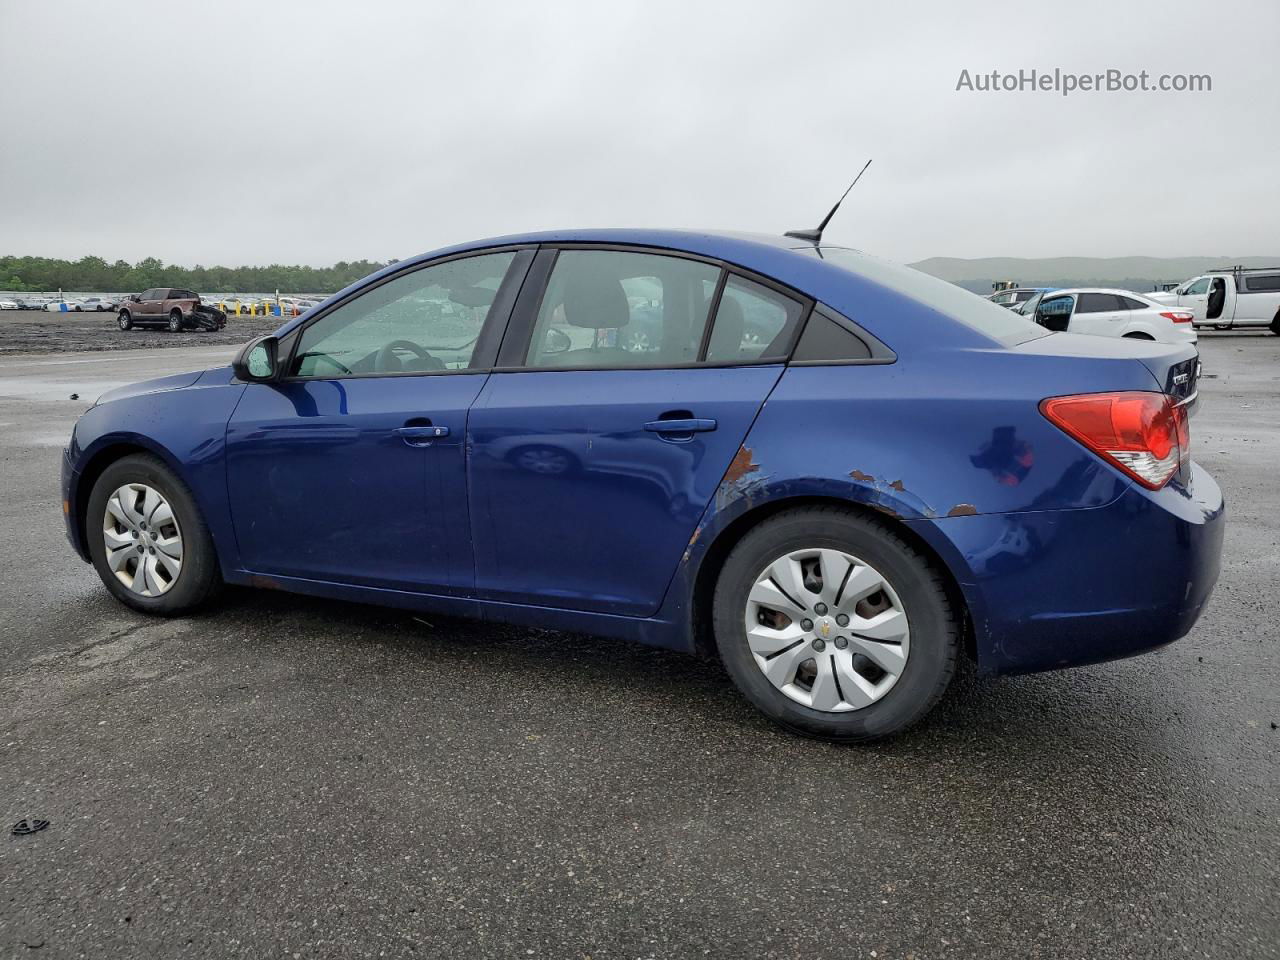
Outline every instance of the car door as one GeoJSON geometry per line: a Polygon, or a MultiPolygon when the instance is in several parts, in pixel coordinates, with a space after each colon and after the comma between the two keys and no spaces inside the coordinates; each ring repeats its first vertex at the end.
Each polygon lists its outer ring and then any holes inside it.
{"type": "Polygon", "coordinates": [[[1062,332],[1067,330],[1071,321],[1075,300],[1075,296],[1068,294],[1055,295],[1043,297],[1035,308],[1034,321],[1049,330],[1062,332]]]}
{"type": "Polygon", "coordinates": [[[1180,289],[1177,304],[1195,315],[1195,322],[1204,322],[1207,310],[1207,302],[1210,283],[1210,277],[1200,277],[1191,281],[1180,289]]]}
{"type": "Polygon", "coordinates": [[[1125,323],[1129,317],[1128,312],[1115,294],[1103,292],[1083,292],[1077,295],[1077,301],[1068,328],[1070,332],[1103,336],[1119,336],[1125,323]]]}
{"type": "Polygon", "coordinates": [[[649,616],[657,610],[699,520],[731,464],[740,461],[745,473],[757,469],[740,445],[778,376],[807,303],[761,282],[727,273],[719,264],[650,250],[544,249],[515,311],[498,369],[487,382],[470,414],[470,506],[478,596],[489,599],[633,616],[649,616]],[[634,322],[646,328],[643,339],[627,335],[634,322]]]}
{"type": "Polygon", "coordinates": [[[147,289],[140,294],[138,302],[133,305],[133,314],[135,319],[148,320],[154,317],[155,298],[157,291],[153,289],[147,289]]]}
{"type": "Polygon", "coordinates": [[[235,531],[244,567],[251,573],[440,594],[469,593],[473,574],[466,502],[465,445],[467,413],[487,377],[507,315],[533,254],[529,249],[505,249],[453,257],[405,270],[367,287],[310,320],[281,347],[285,373],[278,382],[249,384],[228,424],[226,442],[228,488],[235,531]]]}

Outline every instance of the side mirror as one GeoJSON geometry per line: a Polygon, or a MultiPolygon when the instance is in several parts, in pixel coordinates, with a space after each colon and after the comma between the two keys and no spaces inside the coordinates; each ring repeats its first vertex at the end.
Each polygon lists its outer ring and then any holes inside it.
{"type": "Polygon", "coordinates": [[[271,334],[250,341],[238,353],[232,363],[233,370],[237,378],[246,382],[269,382],[275,380],[279,374],[278,363],[278,339],[271,334]]]}

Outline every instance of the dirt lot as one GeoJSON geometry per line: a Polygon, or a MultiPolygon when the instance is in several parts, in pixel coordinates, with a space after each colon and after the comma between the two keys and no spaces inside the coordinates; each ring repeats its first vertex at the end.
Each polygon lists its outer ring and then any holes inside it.
{"type": "Polygon", "coordinates": [[[0,311],[0,354],[17,354],[136,349],[242,343],[253,337],[276,329],[284,321],[274,317],[229,317],[226,328],[217,332],[188,330],[175,334],[161,328],[137,328],[124,332],[117,327],[115,313],[61,313],[34,311],[0,311]]]}

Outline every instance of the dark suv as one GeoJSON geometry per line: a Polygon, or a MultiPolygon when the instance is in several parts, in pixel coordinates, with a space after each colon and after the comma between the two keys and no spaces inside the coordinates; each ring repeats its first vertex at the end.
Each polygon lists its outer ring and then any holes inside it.
{"type": "Polygon", "coordinates": [[[164,325],[173,333],[192,326],[204,329],[219,329],[225,325],[226,319],[225,313],[215,308],[203,305],[198,294],[190,290],[174,288],[151,288],[138,295],[128,297],[121,306],[118,316],[118,322],[121,330],[128,330],[137,325],[164,325]]]}

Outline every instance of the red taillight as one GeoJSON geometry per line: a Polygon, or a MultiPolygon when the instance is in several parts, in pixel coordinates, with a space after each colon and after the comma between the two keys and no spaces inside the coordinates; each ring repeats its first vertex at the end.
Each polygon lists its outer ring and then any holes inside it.
{"type": "Polygon", "coordinates": [[[1161,316],[1176,323],[1188,323],[1194,321],[1194,314],[1180,311],[1172,311],[1168,312],[1161,312],[1161,316]]]}
{"type": "Polygon", "coordinates": [[[1186,410],[1168,395],[1150,392],[1121,392],[1048,398],[1039,405],[1042,413],[1051,421],[1091,450],[1150,489],[1159,489],[1169,481],[1181,464],[1189,459],[1190,437],[1186,410]]]}

